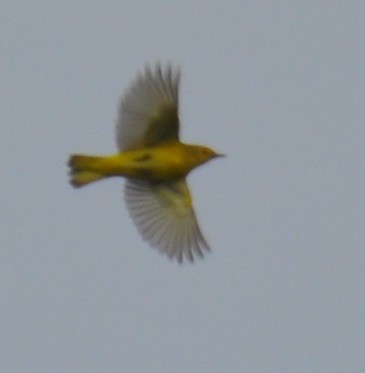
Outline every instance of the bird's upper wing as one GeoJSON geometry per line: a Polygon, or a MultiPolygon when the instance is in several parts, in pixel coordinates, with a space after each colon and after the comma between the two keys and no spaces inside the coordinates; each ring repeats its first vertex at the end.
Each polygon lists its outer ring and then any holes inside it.
{"type": "Polygon", "coordinates": [[[176,258],[178,262],[182,262],[184,257],[193,262],[195,254],[203,257],[203,251],[210,249],[200,230],[192,206],[190,193],[185,180],[176,181],[166,184],[153,184],[145,181],[127,180],[125,185],[124,196],[127,207],[132,218],[144,240],[148,241],[151,246],[155,247],[161,252],[165,254],[171,259],[176,258]]]}
{"type": "Polygon", "coordinates": [[[179,69],[173,70],[170,65],[164,69],[158,64],[153,71],[147,66],[142,74],[140,73],[129,89],[122,98],[119,107],[116,123],[116,134],[118,149],[122,151],[153,145],[168,140],[177,140],[179,135],[178,100],[180,77],[179,69]]]}

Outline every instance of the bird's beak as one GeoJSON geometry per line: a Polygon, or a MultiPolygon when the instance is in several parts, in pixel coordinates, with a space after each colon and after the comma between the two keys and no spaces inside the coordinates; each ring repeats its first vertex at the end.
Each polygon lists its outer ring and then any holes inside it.
{"type": "Polygon", "coordinates": [[[216,158],[220,157],[218,158],[222,157],[226,157],[226,154],[218,153],[216,153],[214,157],[216,158]]]}

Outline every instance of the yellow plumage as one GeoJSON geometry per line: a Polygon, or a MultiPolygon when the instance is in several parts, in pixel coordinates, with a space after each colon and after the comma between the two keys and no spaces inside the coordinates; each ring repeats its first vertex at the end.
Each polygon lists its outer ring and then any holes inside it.
{"type": "Polygon", "coordinates": [[[71,177],[70,183],[77,188],[108,177],[125,177],[127,180],[125,188],[125,200],[130,214],[143,238],[171,258],[176,257],[180,263],[184,256],[192,262],[194,254],[203,255],[203,250],[209,248],[199,229],[192,206],[190,193],[184,179],[192,169],[220,155],[211,149],[200,145],[185,144],[179,141],[178,94],[180,75],[178,71],[174,72],[169,66],[164,72],[158,64],[155,71],[146,68],[144,73],[140,74],[121,100],[117,121],[117,142],[120,152],[106,156],[96,156],[80,154],[71,155],[68,163],[71,177]]]}

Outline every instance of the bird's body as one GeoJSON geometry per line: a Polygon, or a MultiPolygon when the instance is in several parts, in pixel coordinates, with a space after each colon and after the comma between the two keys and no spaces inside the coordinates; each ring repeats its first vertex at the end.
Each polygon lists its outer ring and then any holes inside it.
{"type": "Polygon", "coordinates": [[[174,73],[170,67],[163,71],[159,65],[154,72],[147,68],[144,73],[139,75],[121,101],[117,123],[117,141],[119,152],[105,156],[77,154],[71,156],[68,163],[71,177],[70,183],[77,188],[108,177],[123,177],[127,179],[124,193],[128,210],[143,238],[171,258],[176,257],[180,263],[184,256],[192,261],[194,253],[203,256],[203,250],[209,248],[198,227],[192,205],[191,197],[185,178],[191,170],[219,155],[211,149],[200,145],[185,144],[179,141],[178,94],[180,76],[179,72],[174,73]]]}
{"type": "Polygon", "coordinates": [[[72,169],[72,174],[71,182],[76,188],[87,184],[93,181],[89,177],[83,178],[83,176],[95,174],[95,181],[102,178],[118,176],[137,179],[148,180],[154,182],[160,182],[169,181],[185,177],[191,170],[205,162],[206,155],[210,154],[210,149],[197,145],[184,144],[179,141],[174,140],[158,145],[130,150],[106,156],[72,155],[69,161],[69,165],[72,169]]]}

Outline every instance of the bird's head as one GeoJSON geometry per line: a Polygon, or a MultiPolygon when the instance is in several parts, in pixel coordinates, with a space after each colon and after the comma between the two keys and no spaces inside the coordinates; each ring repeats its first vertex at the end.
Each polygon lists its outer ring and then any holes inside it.
{"type": "Polygon", "coordinates": [[[212,149],[204,146],[198,145],[193,146],[194,160],[195,167],[196,167],[209,161],[212,159],[220,157],[225,157],[225,155],[223,154],[218,153],[212,149]]]}

